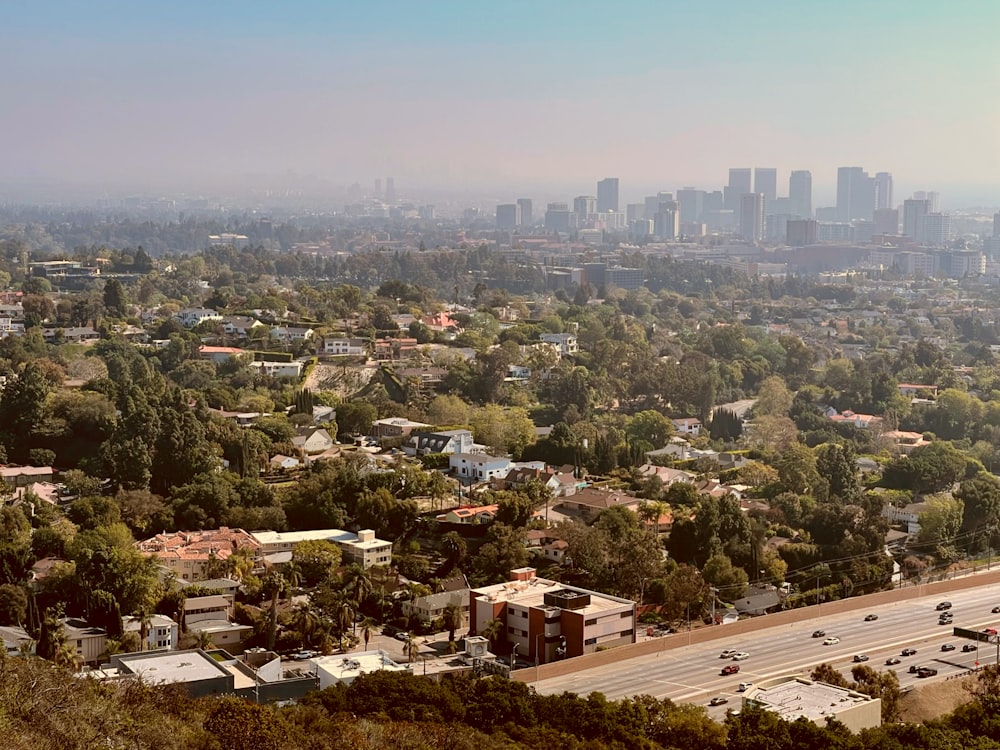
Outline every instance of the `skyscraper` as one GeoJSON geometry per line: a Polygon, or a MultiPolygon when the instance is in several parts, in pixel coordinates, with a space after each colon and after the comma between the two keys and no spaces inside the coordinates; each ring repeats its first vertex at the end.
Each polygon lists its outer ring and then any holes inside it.
{"type": "Polygon", "coordinates": [[[520,225],[520,209],[517,203],[499,204],[496,208],[496,225],[498,229],[510,230],[515,228],[520,225]]]}
{"type": "Polygon", "coordinates": [[[993,237],[1000,237],[1000,211],[994,215],[993,220],[993,237]]]}
{"type": "Polygon", "coordinates": [[[680,223],[695,222],[700,222],[704,207],[705,191],[699,190],[692,187],[686,187],[677,191],[677,201],[679,206],[680,218],[680,223]]]}
{"type": "Polygon", "coordinates": [[[887,172],[880,172],[875,175],[875,181],[876,201],[875,206],[876,210],[881,209],[889,209],[893,208],[893,182],[892,175],[887,172]]]}
{"type": "Polygon", "coordinates": [[[777,172],[776,168],[764,168],[758,167],[754,169],[754,183],[753,192],[764,195],[765,205],[773,203],[777,197],[777,172]]]}
{"type": "Polygon", "coordinates": [[[597,212],[597,201],[596,197],[590,196],[579,196],[574,199],[573,210],[577,215],[578,226],[583,226],[595,216],[597,212]]]}
{"type": "Polygon", "coordinates": [[[797,170],[790,173],[789,182],[789,196],[792,206],[792,211],[801,218],[807,219],[812,217],[812,183],[811,172],[807,170],[797,170]]]}
{"type": "Polygon", "coordinates": [[[521,198],[516,201],[520,211],[520,221],[522,226],[531,226],[533,223],[533,217],[532,200],[527,198],[521,198]]]}
{"type": "Polygon", "coordinates": [[[394,177],[386,177],[385,202],[388,203],[394,203],[396,199],[396,194],[394,184],[394,177]]]}
{"type": "Polygon", "coordinates": [[[875,180],[871,177],[860,167],[839,167],[838,172],[837,197],[837,214],[840,221],[847,222],[855,220],[868,221],[872,220],[875,207],[875,180]]]}
{"type": "Polygon", "coordinates": [[[759,193],[748,193],[741,196],[739,226],[741,238],[754,244],[762,239],[765,225],[765,200],[763,195],[759,193]]]}
{"type": "Polygon", "coordinates": [[[899,229],[899,209],[887,208],[876,209],[874,216],[874,225],[873,232],[876,234],[885,234],[894,235],[898,233],[899,229]]]}
{"type": "Polygon", "coordinates": [[[904,201],[903,210],[903,234],[921,243],[924,241],[924,223],[929,211],[930,202],[925,199],[908,199],[904,201]]]}
{"type": "Polygon", "coordinates": [[[729,168],[729,181],[724,191],[725,201],[725,208],[738,212],[740,208],[742,196],[753,192],[752,187],[752,170],[749,168],[729,168]]]}
{"type": "Polygon", "coordinates": [[[597,183],[597,208],[596,212],[600,213],[619,210],[619,178],[605,178],[597,183]]]}

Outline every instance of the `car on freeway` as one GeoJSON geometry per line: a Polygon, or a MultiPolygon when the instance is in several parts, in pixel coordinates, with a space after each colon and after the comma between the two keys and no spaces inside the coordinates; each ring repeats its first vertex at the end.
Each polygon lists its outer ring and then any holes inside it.
{"type": "Polygon", "coordinates": [[[740,666],[737,664],[730,664],[722,667],[720,674],[724,676],[734,674],[740,672],[740,666]]]}
{"type": "Polygon", "coordinates": [[[853,663],[859,663],[866,662],[870,659],[866,654],[858,654],[853,656],[853,663]]]}
{"type": "Polygon", "coordinates": [[[996,606],[992,608],[991,612],[994,613],[1000,613],[1000,606],[996,606]]]}
{"type": "Polygon", "coordinates": [[[745,692],[750,689],[754,686],[754,682],[741,682],[738,686],[738,692],[745,692]]]}
{"type": "Polygon", "coordinates": [[[912,674],[916,673],[924,667],[917,665],[913,664],[915,665],[910,665],[908,672],[912,674]]]}
{"type": "Polygon", "coordinates": [[[732,660],[737,661],[741,661],[749,658],[750,654],[747,652],[738,652],[733,654],[732,660]]]}
{"type": "Polygon", "coordinates": [[[709,702],[709,706],[716,706],[723,705],[728,703],[728,698],[724,696],[717,696],[712,698],[709,702]]]}
{"type": "Polygon", "coordinates": [[[878,620],[878,615],[873,613],[866,615],[864,619],[867,622],[869,622],[878,620]]]}
{"type": "Polygon", "coordinates": [[[934,668],[926,667],[921,667],[917,672],[917,676],[920,678],[924,678],[934,676],[938,674],[938,670],[934,668]]]}
{"type": "Polygon", "coordinates": [[[724,659],[729,659],[735,656],[739,652],[734,649],[726,649],[721,653],[719,658],[724,659]]]}
{"type": "Polygon", "coordinates": [[[814,638],[820,638],[825,637],[826,633],[822,630],[815,630],[812,634],[813,639],[814,638]]]}
{"type": "Polygon", "coordinates": [[[952,624],[953,622],[953,617],[949,616],[942,616],[939,620],[939,624],[952,624]]]}
{"type": "Polygon", "coordinates": [[[839,644],[841,640],[837,637],[833,636],[827,638],[823,641],[823,645],[832,645],[839,644]]]}
{"type": "Polygon", "coordinates": [[[885,661],[885,665],[890,666],[900,664],[901,660],[897,657],[890,657],[885,661]]]}
{"type": "Polygon", "coordinates": [[[939,648],[943,652],[953,651],[957,648],[953,644],[949,643],[945,643],[939,648]]]}
{"type": "Polygon", "coordinates": [[[972,652],[978,650],[978,645],[971,643],[963,645],[962,650],[964,652],[972,652]]]}
{"type": "Polygon", "coordinates": [[[952,605],[951,601],[942,601],[936,606],[936,610],[939,611],[951,609],[952,605]]]}
{"type": "Polygon", "coordinates": [[[906,657],[914,655],[917,653],[916,649],[910,648],[904,648],[901,652],[901,656],[906,657]]]}

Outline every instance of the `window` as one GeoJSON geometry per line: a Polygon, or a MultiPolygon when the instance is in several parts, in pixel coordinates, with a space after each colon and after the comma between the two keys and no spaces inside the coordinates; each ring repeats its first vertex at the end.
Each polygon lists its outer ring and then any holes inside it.
{"type": "Polygon", "coordinates": [[[634,631],[631,629],[624,631],[621,632],[621,637],[630,637],[632,636],[634,631]]]}
{"type": "Polygon", "coordinates": [[[597,641],[597,640],[596,636],[595,638],[590,638],[585,640],[585,645],[595,645],[597,641]]]}
{"type": "Polygon", "coordinates": [[[597,621],[597,618],[586,619],[585,624],[587,626],[596,625],[597,621]]]}
{"type": "Polygon", "coordinates": [[[632,612],[628,611],[625,611],[620,614],[621,619],[624,619],[629,618],[632,616],[632,612]]]}
{"type": "Polygon", "coordinates": [[[509,607],[507,609],[507,613],[510,615],[512,615],[516,612],[515,611],[513,607],[509,607]]]}

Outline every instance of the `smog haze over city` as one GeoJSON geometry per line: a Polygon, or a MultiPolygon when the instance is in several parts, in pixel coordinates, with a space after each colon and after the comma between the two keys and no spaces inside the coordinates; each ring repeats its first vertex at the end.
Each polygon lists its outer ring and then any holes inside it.
{"type": "Polygon", "coordinates": [[[621,178],[623,199],[684,185],[713,189],[725,183],[728,167],[770,165],[780,171],[811,169],[818,206],[834,202],[839,165],[893,172],[898,196],[925,189],[939,191],[944,207],[999,204],[1000,108],[992,92],[997,71],[991,30],[1000,18],[1000,5],[989,0],[805,3],[593,2],[197,2],[152,3],[46,1],[8,6],[2,30],[4,125],[0,200],[55,197],[62,191],[192,191],[283,183],[325,186],[331,193],[392,175],[399,190],[457,195],[574,194],[607,174],[621,178]]]}

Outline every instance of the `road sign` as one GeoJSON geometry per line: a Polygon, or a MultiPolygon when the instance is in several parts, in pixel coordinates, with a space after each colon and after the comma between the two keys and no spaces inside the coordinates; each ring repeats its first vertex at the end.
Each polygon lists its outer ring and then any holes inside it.
{"type": "Polygon", "coordinates": [[[956,637],[964,638],[980,642],[996,644],[1000,641],[1000,637],[979,631],[963,628],[953,627],[953,635],[956,637]]]}

